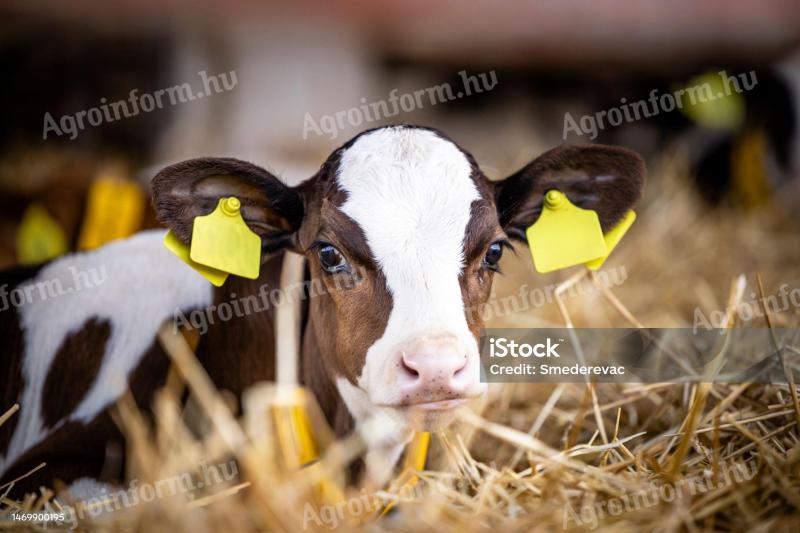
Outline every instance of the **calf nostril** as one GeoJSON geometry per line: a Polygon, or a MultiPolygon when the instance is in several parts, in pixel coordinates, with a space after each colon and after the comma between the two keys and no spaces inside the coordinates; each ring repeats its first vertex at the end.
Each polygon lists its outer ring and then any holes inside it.
{"type": "Polygon", "coordinates": [[[457,355],[454,351],[448,352],[443,350],[443,353],[431,353],[401,352],[396,362],[398,377],[405,385],[433,391],[443,387],[447,389],[461,387],[468,379],[468,354],[457,355]]]}
{"type": "Polygon", "coordinates": [[[468,359],[467,355],[463,355],[463,360],[456,370],[453,373],[453,377],[459,376],[463,374],[467,366],[467,359],[468,359]]]}
{"type": "Polygon", "coordinates": [[[404,357],[401,357],[399,365],[404,372],[411,377],[415,378],[419,378],[419,372],[408,364],[404,357]]]}

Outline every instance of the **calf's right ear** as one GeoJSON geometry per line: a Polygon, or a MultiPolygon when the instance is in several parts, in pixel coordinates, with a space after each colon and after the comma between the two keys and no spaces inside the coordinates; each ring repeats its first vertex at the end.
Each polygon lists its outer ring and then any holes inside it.
{"type": "Polygon", "coordinates": [[[194,218],[212,213],[221,198],[234,196],[240,200],[242,217],[249,228],[262,238],[262,252],[268,254],[279,250],[290,243],[294,234],[300,226],[304,213],[302,197],[297,190],[284,184],[275,176],[259,166],[233,158],[197,158],[167,166],[152,179],[152,199],[158,220],[170,228],[181,241],[188,244],[191,239],[194,218]]]}

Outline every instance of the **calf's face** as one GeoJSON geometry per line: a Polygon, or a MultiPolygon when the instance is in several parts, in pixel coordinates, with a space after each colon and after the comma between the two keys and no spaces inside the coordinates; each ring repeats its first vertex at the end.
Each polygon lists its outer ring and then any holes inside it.
{"type": "Polygon", "coordinates": [[[479,379],[478,337],[481,324],[478,308],[488,299],[493,276],[509,240],[524,240],[524,232],[540,215],[543,195],[550,189],[563,190],[574,204],[597,211],[604,231],[613,226],[640,197],[644,179],[644,166],[637,154],[622,148],[597,145],[560,147],[547,152],[504,181],[489,182],[470,155],[436,130],[409,126],[392,126],[364,132],[334,152],[315,176],[295,188],[287,187],[264,169],[237,160],[221,158],[191,160],[168,167],[153,180],[154,203],[159,217],[185,242],[189,242],[193,217],[212,212],[221,196],[238,196],[244,219],[261,237],[265,257],[285,247],[307,256],[313,282],[327,289],[311,299],[309,331],[319,351],[319,361],[312,362],[328,375],[356,420],[381,411],[410,426],[429,428],[448,422],[454,409],[485,390],[479,379]]]}

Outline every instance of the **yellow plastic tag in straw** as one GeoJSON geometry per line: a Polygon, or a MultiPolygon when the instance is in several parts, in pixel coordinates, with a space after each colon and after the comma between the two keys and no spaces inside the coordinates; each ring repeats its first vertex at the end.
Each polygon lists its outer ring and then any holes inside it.
{"type": "Polygon", "coordinates": [[[609,232],[605,234],[604,238],[607,250],[607,254],[602,257],[586,263],[586,267],[592,270],[596,270],[602,266],[605,261],[612,252],[636,219],[635,211],[629,210],[620,222],[615,225],[609,232]]]}
{"type": "Polygon", "coordinates": [[[136,183],[115,176],[106,176],[95,179],[90,188],[88,194],[86,211],[77,247],[82,250],[94,249],[108,242],[129,236],[136,232],[141,226],[144,212],[145,200],[143,192],[136,183]]]}
{"type": "Polygon", "coordinates": [[[526,234],[535,267],[538,272],[545,273],[583,263],[605,256],[607,252],[606,245],[597,213],[593,211],[580,208],[571,203],[564,193],[557,190],[550,190],[545,195],[542,212],[536,222],[526,230],[526,234]]]}
{"type": "Polygon", "coordinates": [[[32,204],[25,211],[16,235],[16,248],[18,261],[24,265],[41,263],[59,256],[68,251],[67,239],[63,230],[40,204],[32,204]]]}
{"type": "Polygon", "coordinates": [[[216,208],[210,215],[195,217],[190,250],[191,259],[200,264],[250,279],[256,279],[260,272],[261,240],[245,223],[240,212],[241,204],[236,197],[221,198],[216,208]]]}
{"type": "Polygon", "coordinates": [[[426,462],[428,449],[430,440],[430,432],[416,432],[410,444],[409,444],[404,462],[405,469],[411,469],[419,471],[424,470],[426,462]]]}
{"type": "MultiPolygon", "coordinates": [[[[284,256],[281,269],[280,286],[287,298],[282,298],[276,308],[275,321],[276,340],[275,349],[277,383],[272,404],[272,416],[279,449],[286,467],[292,470],[309,465],[311,469],[320,469],[319,463],[308,465],[319,457],[321,449],[333,440],[324,417],[312,395],[298,385],[298,374],[301,332],[301,318],[300,295],[304,271],[304,257],[288,251],[284,256]]],[[[341,501],[344,496],[336,481],[330,478],[324,470],[319,470],[315,490],[320,501],[327,503],[341,501]]]]}
{"type": "MultiPolygon", "coordinates": [[[[291,388],[278,383],[279,392],[271,409],[272,419],[279,450],[285,467],[291,471],[301,468],[320,469],[320,462],[315,462],[321,454],[311,414],[315,412],[306,391],[300,387],[291,388]]],[[[319,501],[326,504],[335,503],[343,499],[344,495],[338,484],[323,471],[317,470],[316,474],[317,480],[314,486],[314,491],[319,501]]],[[[323,415],[316,409],[317,418],[323,415]]],[[[323,429],[318,426],[317,430],[323,429]]]]}
{"type": "Polygon", "coordinates": [[[214,285],[218,287],[223,285],[229,274],[226,272],[219,270],[197,263],[190,258],[190,245],[184,244],[170,229],[167,233],[164,239],[164,243],[165,247],[175,254],[179,258],[186,263],[210,282],[214,285]]]}
{"type": "Polygon", "coordinates": [[[290,470],[295,470],[317,458],[318,454],[311,433],[307,418],[302,411],[302,407],[298,404],[287,403],[273,406],[273,421],[280,451],[286,468],[290,470]]]}
{"type": "MultiPolygon", "coordinates": [[[[409,478],[401,485],[399,492],[405,492],[405,489],[415,486],[418,481],[418,476],[411,471],[423,471],[426,464],[430,439],[430,432],[415,432],[411,442],[409,443],[405,456],[403,470],[401,476],[409,478]]],[[[391,510],[395,505],[395,500],[387,504],[378,514],[378,516],[383,516],[391,510]]]]}

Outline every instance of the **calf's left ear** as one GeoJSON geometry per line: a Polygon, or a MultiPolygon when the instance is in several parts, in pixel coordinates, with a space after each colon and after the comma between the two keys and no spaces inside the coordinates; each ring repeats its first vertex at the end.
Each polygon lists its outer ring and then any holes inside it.
{"type": "Polygon", "coordinates": [[[538,219],[542,209],[544,194],[553,189],[563,192],[574,205],[597,212],[603,232],[609,231],[642,196],[646,173],[645,164],[639,155],[632,151],[621,147],[602,145],[563,145],[546,152],[506,179],[495,183],[495,200],[501,225],[510,237],[525,241],[525,230],[538,219]]]}
{"type": "Polygon", "coordinates": [[[158,219],[172,230],[175,235],[187,245],[191,240],[194,218],[211,213],[217,206],[220,198],[236,196],[240,202],[243,221],[262,239],[262,250],[267,254],[277,251],[289,244],[302,221],[304,210],[303,201],[297,190],[284,184],[275,176],[257,165],[231,158],[199,158],[185,161],[166,167],[153,178],[152,185],[153,204],[158,219]]]}

